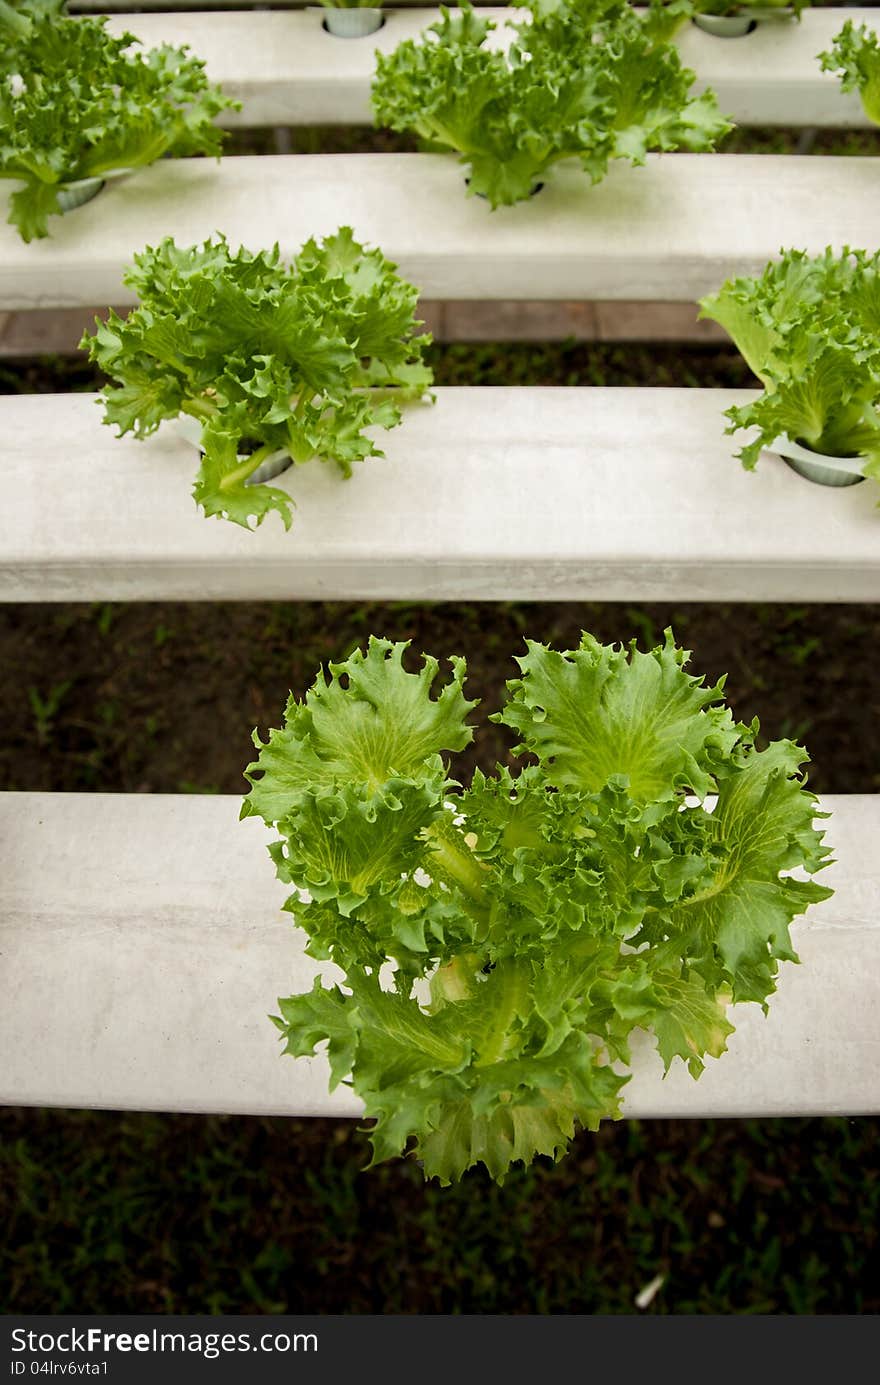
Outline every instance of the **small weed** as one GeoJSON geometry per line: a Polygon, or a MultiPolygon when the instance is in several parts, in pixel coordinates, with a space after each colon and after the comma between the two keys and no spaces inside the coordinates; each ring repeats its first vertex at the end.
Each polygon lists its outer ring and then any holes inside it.
{"type": "Polygon", "coordinates": [[[96,709],[97,717],[102,726],[109,728],[113,726],[119,721],[122,710],[121,704],[116,700],[100,702],[96,709]]]}
{"type": "Polygon", "coordinates": [[[72,680],[66,680],[54,685],[44,698],[35,686],[28,689],[29,700],[34,719],[35,732],[38,744],[42,747],[48,746],[51,742],[55,719],[72,684],[72,680]]]}
{"type": "Polygon", "coordinates": [[[786,649],[786,656],[789,662],[799,668],[804,667],[813,656],[820,653],[822,649],[822,640],[816,636],[810,636],[797,643],[793,643],[786,649]]]}
{"type": "Polygon", "coordinates": [[[198,795],[219,795],[221,791],[220,787],[214,784],[205,784],[194,781],[184,779],[177,782],[176,791],[182,793],[198,795]]]}
{"type": "Polygon", "coordinates": [[[651,616],[642,610],[630,607],[626,611],[625,616],[626,622],[637,632],[642,650],[649,651],[663,642],[658,636],[656,626],[651,616]]]}
{"type": "Polygon", "coordinates": [[[776,734],[782,738],[789,739],[800,745],[804,745],[808,739],[814,723],[812,719],[807,717],[796,719],[786,718],[782,719],[776,734]]]}
{"type": "Polygon", "coordinates": [[[100,635],[106,638],[110,633],[118,608],[110,603],[96,603],[93,609],[97,628],[100,635]]]}

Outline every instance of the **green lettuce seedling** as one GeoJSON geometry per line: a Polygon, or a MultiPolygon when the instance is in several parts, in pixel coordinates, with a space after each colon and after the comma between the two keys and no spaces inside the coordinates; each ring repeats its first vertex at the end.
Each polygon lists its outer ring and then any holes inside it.
{"type": "Polygon", "coordinates": [[[456,150],[469,173],[468,192],[485,196],[493,208],[529,198],[557,161],[576,158],[595,184],[604,177],[614,157],[643,165],[648,150],[708,150],[731,127],[720,114],[712,92],[690,97],[694,73],[684,67],[672,45],[654,43],[637,13],[623,0],[531,0],[529,19],[512,26],[514,37],[507,51],[487,47],[486,39],[495,26],[466,3],[455,16],[443,5],[442,17],[419,43],[407,39],[390,54],[378,54],[372,99],[377,122],[397,130],[413,130],[432,147],[456,150]]]}
{"type": "Polygon", "coordinates": [[[289,529],[293,502],[286,491],[250,480],[272,454],[283,453],[298,465],[317,457],[335,464],[346,478],[357,460],[384,455],[365,430],[395,427],[401,420],[400,402],[423,397],[434,377],[421,358],[431,336],[416,334],[417,289],[401,278],[379,249],[364,250],[347,226],[319,243],[310,239],[288,267],[281,262],[277,244],[271,252],[231,251],[222,235],[200,247],[178,248],[170,238],[136,256],[123,281],[138,292],[141,304],[123,320],[112,310],[80,344],[117,384],[104,389],[105,422],[144,438],[163,421],[185,415],[200,422],[203,460],[192,494],[206,512],[249,528],[275,509],[289,529]]]}
{"type": "Polygon", "coordinates": [[[780,260],[769,263],[761,276],[727,281],[717,294],[703,297],[699,316],[717,321],[726,330],[765,389],[754,402],[725,411],[731,422],[728,432],[755,427],[756,435],[738,454],[748,469],[754,468],[761,451],[783,435],[827,456],[863,456],[865,474],[880,480],[880,254],[845,250],[840,254],[829,248],[814,258],[799,250],[782,251],[780,260]]]}
{"type": "Polygon", "coordinates": [[[841,87],[844,92],[858,90],[866,115],[874,122],[880,125],[880,38],[877,33],[863,25],[856,27],[851,20],[847,20],[842,29],[832,41],[832,48],[819,54],[822,70],[840,73],[841,87]]]}
{"type": "Polygon", "coordinates": [[[405,644],[378,639],[321,675],[302,701],[290,696],[283,729],[273,731],[245,773],[252,786],[241,816],[257,815],[281,834],[270,850],[279,878],[296,888],[285,906],[308,938],[307,953],[342,968],[345,981],[280,1000],[276,1023],[293,1057],[326,1049],[332,1085],[351,1084],[372,1120],[373,1163],[409,1151],[421,1161],[426,1177],[449,1183],[480,1162],[501,1182],[513,1163],[563,1155],[575,1131],[619,1115],[633,1030],[651,1030],[665,1068],[679,1058],[697,1078],[707,1057],[719,1058],[732,1031],[730,1001],[765,1004],[775,988],[779,961],[797,961],[789,934],[791,920],[831,891],[792,871],[817,872],[828,862],[814,797],[803,785],[804,751],[788,739],[756,748],[757,723],[737,725],[722,701],[723,680],[712,687],[685,672],[686,655],[667,630],[664,644],[649,653],[603,645],[585,633],[577,650],[561,653],[529,641],[504,710],[491,719],[511,727],[530,763],[516,772],[477,773],[466,790],[450,777],[444,754],[462,750],[472,738],[463,659],[451,659],[451,676],[434,696],[439,663],[425,655],[419,672],[404,668],[405,644]]]}
{"type": "Polygon", "coordinates": [[[16,7],[0,0],[0,176],[24,184],[11,195],[9,219],[25,241],[48,236],[48,218],[61,212],[58,194],[68,184],[86,179],[105,179],[149,165],[164,155],[220,154],[223,132],[212,123],[216,114],[236,104],[205,79],[204,64],[182,48],[164,46],[142,53],[131,33],[116,37],[107,32],[105,18],[63,15],[60,0],[28,0],[16,7]]]}

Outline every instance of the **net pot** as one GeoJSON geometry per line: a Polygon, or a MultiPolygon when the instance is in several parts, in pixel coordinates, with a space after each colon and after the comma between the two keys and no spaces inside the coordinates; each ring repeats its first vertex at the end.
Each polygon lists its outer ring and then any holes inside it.
{"type": "Polygon", "coordinates": [[[90,177],[59,185],[57,191],[58,206],[61,213],[67,213],[95,198],[105,185],[105,179],[98,177],[90,177]]]}
{"type": "MultiPolygon", "coordinates": [[[[262,484],[275,478],[290,468],[294,464],[290,455],[285,449],[280,449],[267,456],[245,482],[246,486],[262,484]]],[[[186,414],[170,421],[171,430],[182,440],[197,449],[201,455],[204,450],[201,445],[201,427],[197,420],[186,414]]],[[[249,453],[243,452],[237,454],[239,461],[245,461],[249,453]]]]}
{"type": "Polygon", "coordinates": [[[865,479],[864,471],[865,459],[861,456],[839,457],[818,453],[783,435],[777,438],[770,449],[779,455],[786,464],[799,475],[819,485],[841,487],[857,484],[865,479]]]}
{"type": "Polygon", "coordinates": [[[754,30],[757,26],[758,21],[752,16],[748,14],[725,15],[699,14],[692,17],[695,26],[714,36],[725,38],[732,38],[745,36],[754,30]]]}
{"type": "MultiPolygon", "coordinates": [[[[290,455],[284,448],[270,454],[245,481],[246,487],[261,484],[271,480],[288,470],[294,464],[290,455]]],[[[238,454],[241,460],[245,460],[246,454],[238,454]]]]}
{"type": "Polygon", "coordinates": [[[335,36],[345,38],[358,38],[367,36],[379,30],[385,21],[381,8],[366,7],[358,8],[348,8],[328,6],[325,11],[323,26],[327,32],[335,36]]]}
{"type": "MultiPolygon", "coordinates": [[[[545,187],[545,183],[542,179],[533,185],[529,193],[530,198],[534,197],[545,187]]],[[[478,191],[472,195],[484,201],[488,201],[487,194],[478,191]]],[[[465,177],[465,186],[470,187],[471,180],[470,177],[465,177]]]]}

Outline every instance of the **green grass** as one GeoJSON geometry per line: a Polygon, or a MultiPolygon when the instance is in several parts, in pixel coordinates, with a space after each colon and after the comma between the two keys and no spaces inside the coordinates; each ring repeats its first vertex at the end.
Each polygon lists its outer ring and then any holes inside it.
{"type": "Polygon", "coordinates": [[[363,1173],[368,1143],[353,1124],[342,1122],[89,1113],[0,1113],[0,1279],[7,1286],[3,1312],[632,1313],[637,1292],[659,1272],[667,1278],[650,1311],[665,1313],[861,1313],[880,1311],[880,1120],[620,1123],[580,1137],[568,1158],[555,1167],[544,1161],[514,1174],[501,1189],[477,1171],[449,1190],[426,1184],[412,1162],[397,1161],[363,1173]]]}

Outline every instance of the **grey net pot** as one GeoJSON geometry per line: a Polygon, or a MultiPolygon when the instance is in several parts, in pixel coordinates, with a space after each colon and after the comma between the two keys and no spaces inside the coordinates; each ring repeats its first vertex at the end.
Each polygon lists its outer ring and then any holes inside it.
{"type": "Polygon", "coordinates": [[[367,36],[378,31],[384,25],[384,16],[380,8],[368,7],[353,8],[334,6],[326,6],[322,25],[329,33],[337,37],[354,39],[367,36]]]}
{"type": "Polygon", "coordinates": [[[70,182],[59,186],[57,194],[59,208],[62,213],[67,213],[88,202],[98,195],[105,185],[105,179],[98,177],[91,177],[70,182]]]}
{"type": "Polygon", "coordinates": [[[866,479],[864,475],[864,458],[858,455],[838,457],[818,453],[784,435],[774,441],[771,449],[797,474],[816,484],[833,487],[844,487],[854,485],[866,479]]]}

